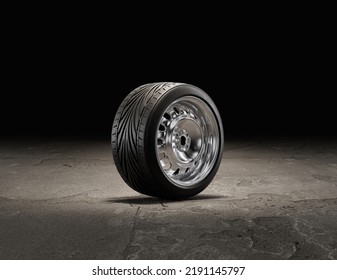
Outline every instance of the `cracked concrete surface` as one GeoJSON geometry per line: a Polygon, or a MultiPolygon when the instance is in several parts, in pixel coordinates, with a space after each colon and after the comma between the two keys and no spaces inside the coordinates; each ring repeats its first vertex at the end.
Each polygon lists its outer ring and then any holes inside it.
{"type": "Polygon", "coordinates": [[[0,259],[333,259],[337,259],[337,142],[325,140],[234,141],[227,142],[221,166],[214,180],[204,192],[186,201],[170,201],[140,195],[125,185],[114,166],[109,142],[103,141],[1,140],[0,145],[0,259]]]}

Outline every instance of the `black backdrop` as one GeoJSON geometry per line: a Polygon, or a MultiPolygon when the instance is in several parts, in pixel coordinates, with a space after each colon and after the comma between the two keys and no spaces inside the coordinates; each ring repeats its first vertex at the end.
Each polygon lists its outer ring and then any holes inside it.
{"type": "Polygon", "coordinates": [[[109,138],[111,127],[115,112],[125,96],[136,87],[144,83],[160,81],[173,81],[190,83],[200,87],[214,99],[222,115],[226,136],[231,137],[247,137],[264,136],[325,137],[336,135],[334,95],[336,91],[332,69],[332,52],[331,37],[321,31],[316,32],[311,28],[294,29],[295,26],[275,28],[268,28],[268,24],[263,24],[263,28],[257,28],[257,25],[232,28],[216,35],[212,34],[188,31],[170,35],[139,33],[130,33],[126,30],[115,33],[107,27],[101,30],[85,28],[69,28],[76,25],[55,26],[49,25],[45,30],[40,21],[35,25],[21,26],[14,33],[10,33],[5,45],[7,49],[4,68],[1,110],[1,136],[73,136],[86,137],[95,136],[109,138]]]}

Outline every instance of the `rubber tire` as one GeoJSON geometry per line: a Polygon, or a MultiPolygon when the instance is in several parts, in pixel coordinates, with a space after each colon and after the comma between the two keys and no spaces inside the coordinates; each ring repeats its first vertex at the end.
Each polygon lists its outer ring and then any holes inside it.
{"type": "Polygon", "coordinates": [[[221,162],[223,150],[223,128],[220,115],[214,103],[208,95],[201,89],[193,85],[181,83],[163,82],[142,85],[128,94],[119,107],[115,116],[112,128],[111,141],[113,158],[118,171],[123,179],[129,187],[142,194],[161,198],[180,199],[193,196],[201,192],[210,184],[217,172],[221,162]],[[184,96],[194,96],[199,98],[209,105],[213,112],[218,123],[220,137],[217,158],[213,167],[203,180],[188,188],[181,187],[173,183],[164,175],[156,156],[155,139],[158,127],[158,123],[166,108],[177,99],[184,96]]]}

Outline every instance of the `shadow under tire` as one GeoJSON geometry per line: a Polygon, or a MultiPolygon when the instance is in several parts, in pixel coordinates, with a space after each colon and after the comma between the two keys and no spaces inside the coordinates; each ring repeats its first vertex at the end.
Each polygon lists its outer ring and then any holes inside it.
{"type": "Polygon", "coordinates": [[[113,158],[119,173],[128,186],[140,193],[151,196],[163,198],[180,199],[193,196],[201,192],[210,184],[217,172],[221,162],[223,150],[223,128],[220,114],[211,98],[202,89],[190,84],[166,82],[144,84],[128,94],[119,106],[113,122],[111,140],[113,158]]]}

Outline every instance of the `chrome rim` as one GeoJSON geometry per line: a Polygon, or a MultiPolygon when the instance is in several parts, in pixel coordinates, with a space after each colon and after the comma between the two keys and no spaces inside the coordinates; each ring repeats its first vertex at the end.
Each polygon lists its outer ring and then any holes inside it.
{"type": "Polygon", "coordinates": [[[157,158],[161,168],[166,177],[172,182],[180,186],[187,188],[193,184],[198,183],[206,177],[212,169],[216,161],[220,147],[220,135],[218,123],[211,108],[202,100],[196,97],[190,96],[186,96],[177,100],[166,109],[160,120],[157,131],[157,158]]]}

